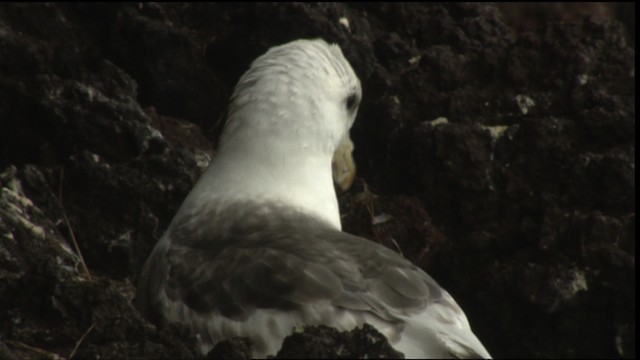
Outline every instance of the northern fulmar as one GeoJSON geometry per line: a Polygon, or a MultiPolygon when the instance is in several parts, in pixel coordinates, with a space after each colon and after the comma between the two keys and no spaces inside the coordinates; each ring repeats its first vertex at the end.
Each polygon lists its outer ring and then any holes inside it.
{"type": "Polygon", "coordinates": [[[136,304],[143,314],[156,322],[183,323],[198,337],[199,349],[205,355],[218,341],[233,337],[247,337],[251,340],[254,358],[275,355],[285,338],[297,328],[309,325],[326,325],[341,330],[349,330],[369,323],[386,336],[393,347],[408,357],[490,357],[487,351],[471,330],[465,314],[450,295],[422,270],[395,252],[374,242],[341,231],[340,215],[333,181],[335,176],[344,187],[353,179],[352,144],[349,136],[362,96],[361,83],[338,46],[319,39],[294,41],[272,48],[254,61],[235,87],[217,152],[208,168],[184,201],[166,232],[154,248],[139,277],[136,304]]]}

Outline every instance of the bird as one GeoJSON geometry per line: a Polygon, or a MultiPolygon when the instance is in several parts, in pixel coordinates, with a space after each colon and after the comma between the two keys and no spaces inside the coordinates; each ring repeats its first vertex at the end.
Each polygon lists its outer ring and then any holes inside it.
{"type": "Polygon", "coordinates": [[[166,231],[154,247],[139,276],[135,304],[142,314],[157,324],[178,323],[185,325],[198,339],[198,351],[205,354],[222,340],[234,337],[248,337],[252,344],[252,357],[261,358],[276,354],[285,337],[304,326],[325,325],[343,331],[369,324],[386,336],[392,346],[409,358],[442,357],[463,358],[473,357],[490,358],[488,352],[472,331],[466,316],[451,295],[424,271],[397,253],[375,242],[342,231],[335,182],[347,188],[354,176],[353,145],[349,134],[362,99],[362,87],[358,77],[338,46],[321,39],[299,39],[272,48],[257,58],[240,78],[232,94],[217,151],[208,167],[181,205],[166,231]]]}

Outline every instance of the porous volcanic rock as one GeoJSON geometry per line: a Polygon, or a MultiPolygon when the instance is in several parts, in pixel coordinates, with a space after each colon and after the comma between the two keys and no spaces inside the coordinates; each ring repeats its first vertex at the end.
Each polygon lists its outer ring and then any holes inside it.
{"type": "MultiPolygon", "coordinates": [[[[130,4],[2,3],[0,9],[0,357],[157,358],[193,358],[195,339],[180,325],[157,329],[132,306],[137,276],[146,257],[212,156],[233,86],[252,60],[270,47],[295,39],[320,37],[339,44],[362,81],[364,97],[352,132],[359,175],[353,188],[339,195],[345,230],[379,242],[403,254],[433,275],[463,306],[475,332],[494,357],[635,357],[635,52],[628,37],[635,38],[635,21],[618,8],[595,7],[595,15],[556,16],[567,8],[550,6],[536,14],[534,25],[516,20],[530,10],[483,4],[273,4],[134,3],[130,4]]],[[[321,326],[291,337],[280,356],[337,356],[335,344],[350,344],[348,357],[393,357],[387,343],[370,327],[342,334],[321,326]]],[[[248,343],[236,339],[223,343],[210,357],[246,356],[248,343]]]]}

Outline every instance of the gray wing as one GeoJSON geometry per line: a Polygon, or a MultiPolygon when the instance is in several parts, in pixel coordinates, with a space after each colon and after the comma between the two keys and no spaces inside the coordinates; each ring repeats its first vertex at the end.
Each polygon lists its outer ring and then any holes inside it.
{"type": "Polygon", "coordinates": [[[434,303],[447,303],[450,298],[431,277],[395,252],[368,240],[332,229],[315,219],[283,209],[268,212],[272,216],[261,216],[264,212],[236,214],[228,209],[224,214],[213,214],[217,220],[207,224],[179,223],[169,232],[169,237],[159,244],[146,264],[139,286],[139,307],[148,314],[152,314],[155,307],[153,294],[163,290],[169,300],[184,304],[199,314],[218,314],[234,320],[245,320],[259,309],[293,310],[316,302],[328,302],[339,308],[370,313],[385,321],[400,322],[401,318],[424,310],[434,303]]]}

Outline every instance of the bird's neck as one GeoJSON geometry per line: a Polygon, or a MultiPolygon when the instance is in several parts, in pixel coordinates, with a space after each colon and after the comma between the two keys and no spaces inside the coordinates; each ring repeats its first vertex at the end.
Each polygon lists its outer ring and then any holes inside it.
{"type": "Polygon", "coordinates": [[[269,202],[295,208],[306,214],[323,220],[330,226],[339,230],[341,226],[338,205],[332,178],[330,154],[322,154],[306,149],[285,149],[273,144],[267,147],[257,141],[251,145],[246,144],[236,147],[223,147],[216,153],[210,166],[184,202],[191,207],[199,208],[233,203],[239,201],[269,202]]]}

